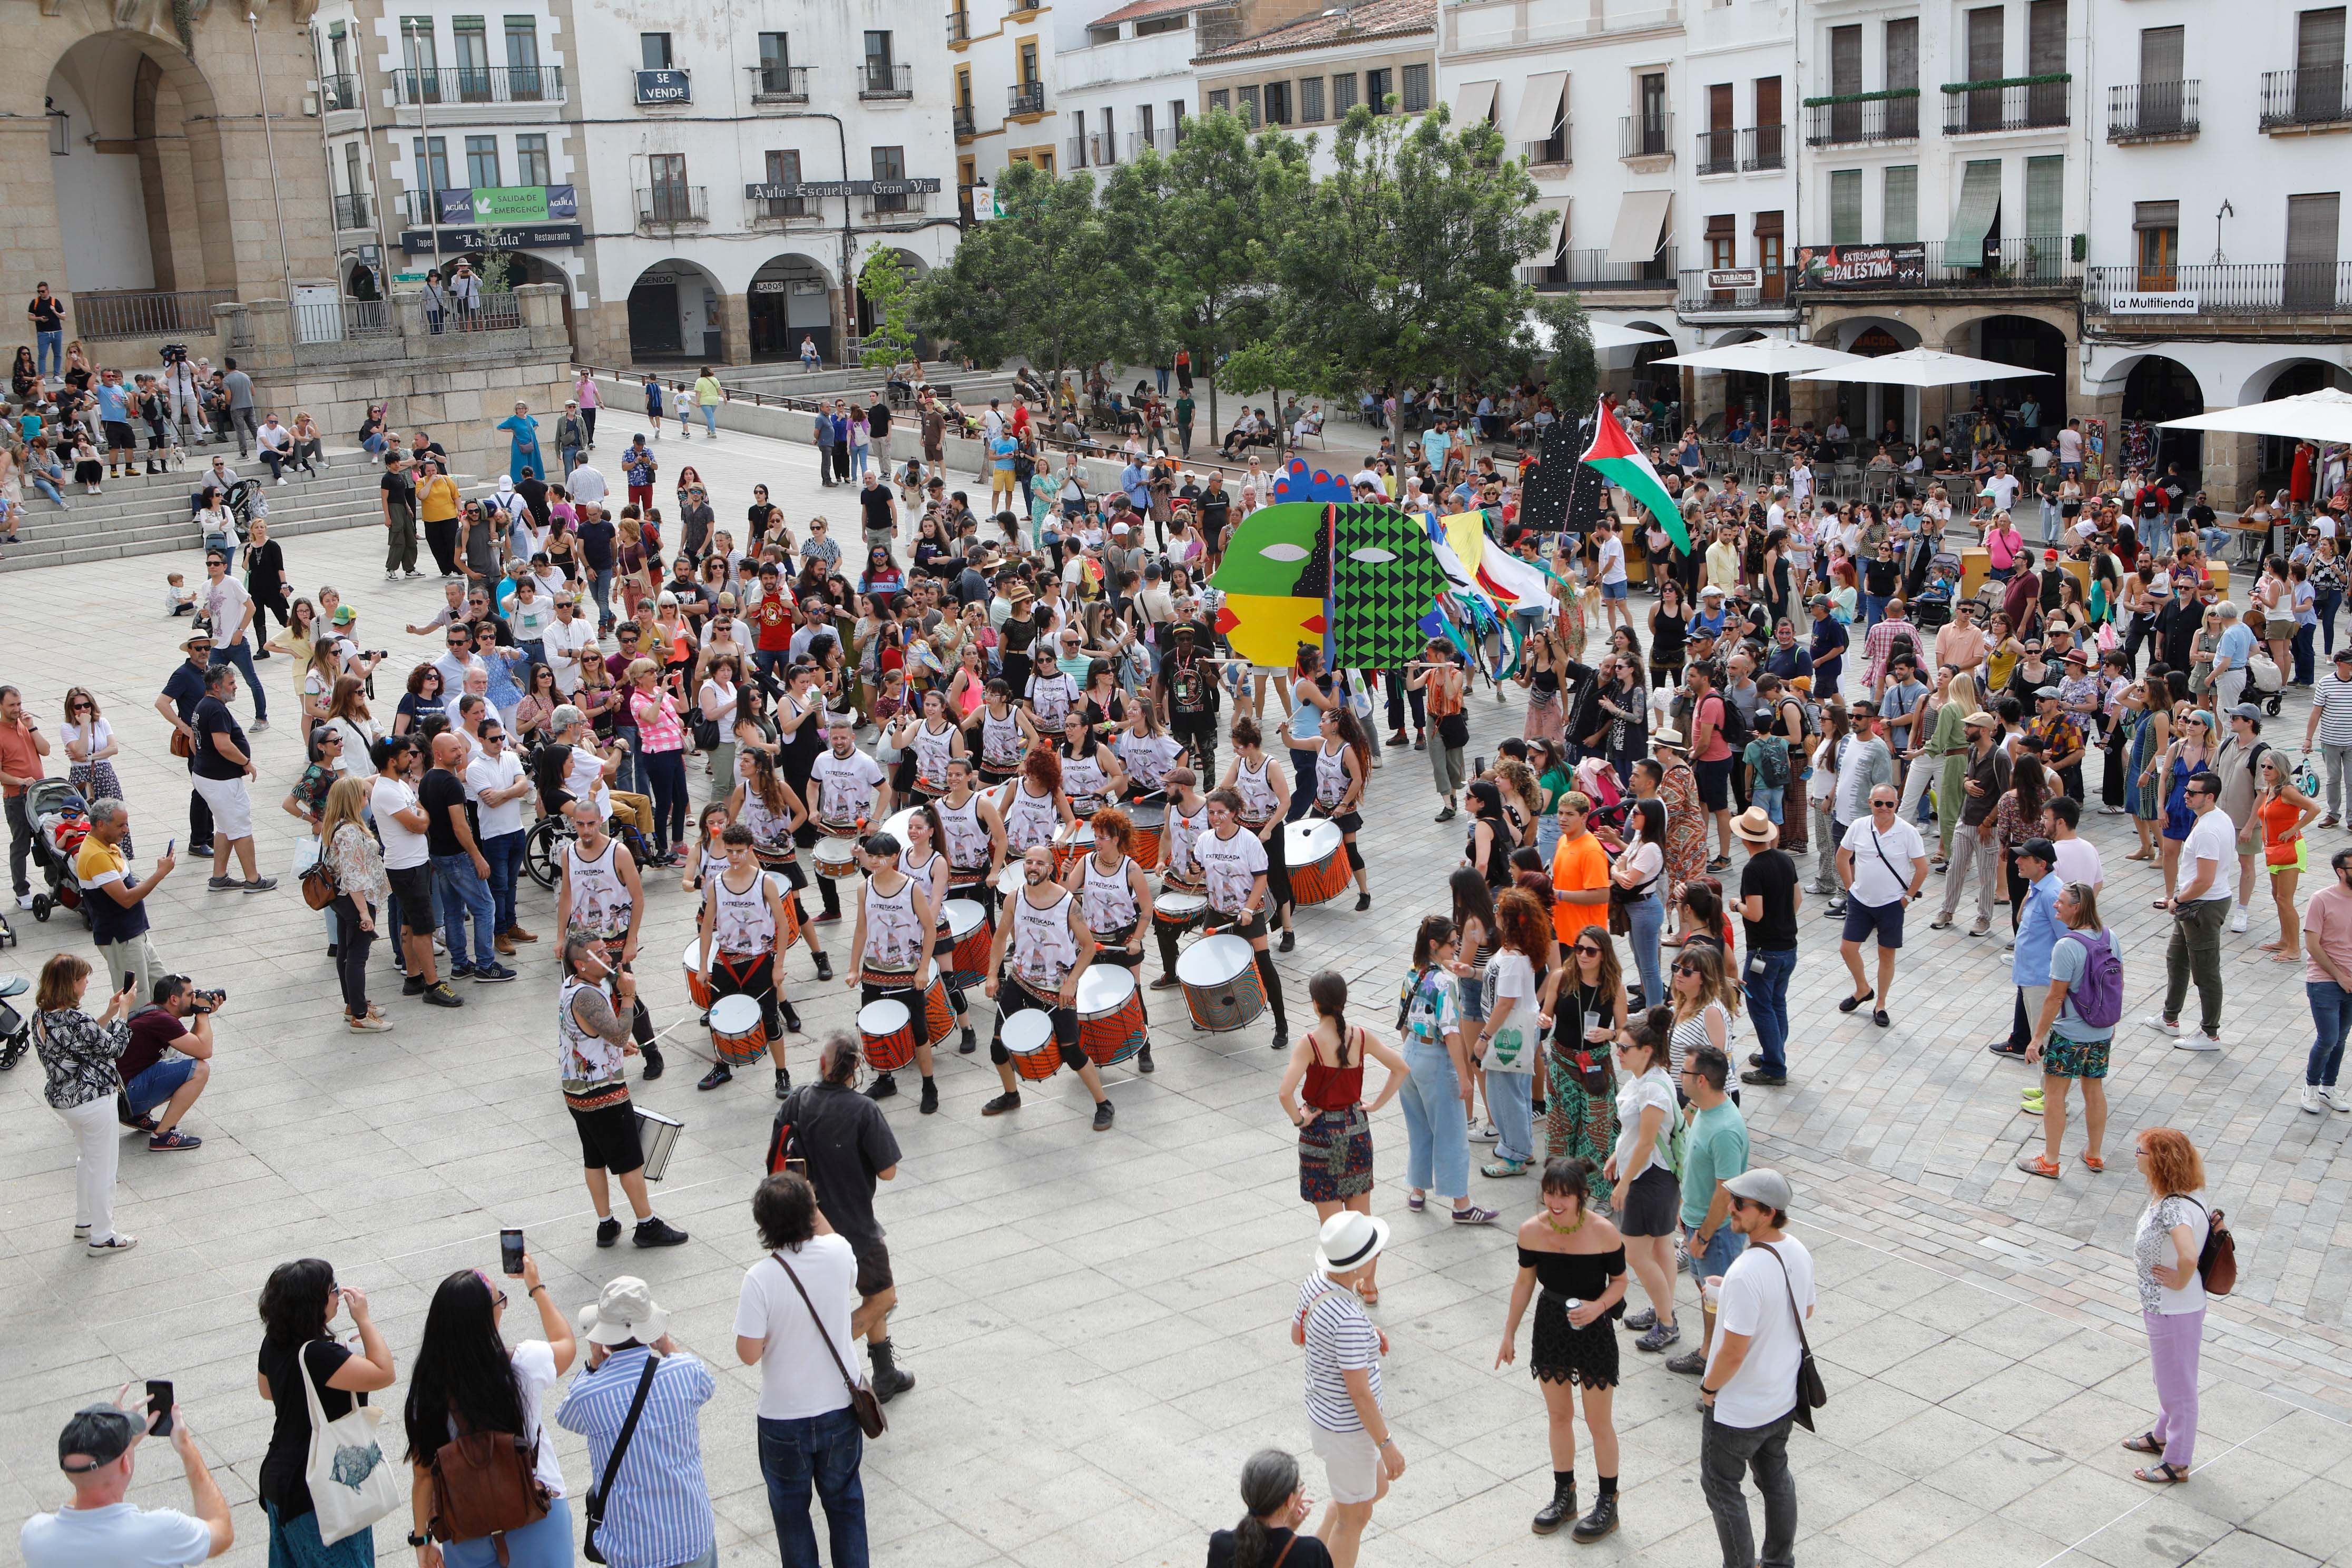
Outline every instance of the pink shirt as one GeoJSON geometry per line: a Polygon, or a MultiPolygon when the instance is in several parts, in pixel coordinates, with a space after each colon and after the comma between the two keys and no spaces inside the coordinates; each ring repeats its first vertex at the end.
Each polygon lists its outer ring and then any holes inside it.
{"type": "Polygon", "coordinates": [[[639,749],[646,752],[677,752],[684,749],[684,729],[674,702],[667,691],[658,691],[650,699],[641,692],[631,692],[631,710],[639,730],[639,749]]]}
{"type": "MultiPolygon", "coordinates": [[[[2303,918],[2306,941],[2321,949],[2340,973],[2352,975],[2352,892],[2337,883],[2322,888],[2308,902],[2303,918]]],[[[2306,962],[2305,979],[2311,982],[2331,982],[2335,980],[2315,962],[2306,962]]]]}

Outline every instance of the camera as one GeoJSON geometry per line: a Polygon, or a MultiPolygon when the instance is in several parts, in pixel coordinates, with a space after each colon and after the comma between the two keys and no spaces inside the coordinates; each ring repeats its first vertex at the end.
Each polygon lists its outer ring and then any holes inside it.
{"type": "Polygon", "coordinates": [[[209,990],[192,988],[186,993],[192,1016],[206,1016],[217,1011],[226,1001],[227,994],[225,988],[209,990]]]}
{"type": "Polygon", "coordinates": [[[186,345],[177,342],[169,342],[162,346],[161,356],[163,363],[168,365],[174,365],[186,363],[189,357],[186,345]]]}

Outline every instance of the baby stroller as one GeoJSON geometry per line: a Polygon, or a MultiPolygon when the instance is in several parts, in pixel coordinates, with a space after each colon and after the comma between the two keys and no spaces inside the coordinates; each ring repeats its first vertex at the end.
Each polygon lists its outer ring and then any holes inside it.
{"type": "Polygon", "coordinates": [[[2266,714],[2275,718],[2281,712],[2284,686],[2284,672],[2267,652],[2259,648],[2248,658],[2246,681],[2242,700],[2259,702],[2266,714]]]}
{"type": "Polygon", "coordinates": [[[9,999],[23,994],[32,984],[24,974],[0,974],[0,1071],[12,1070],[23,1058],[29,1044],[29,1021],[11,1005],[9,999]]]}
{"type": "Polygon", "coordinates": [[[45,879],[47,890],[34,894],[33,911],[37,920],[45,923],[55,908],[82,910],[82,893],[72,865],[90,828],[86,804],[78,790],[63,779],[43,779],[26,787],[26,810],[34,826],[30,850],[45,879]]]}

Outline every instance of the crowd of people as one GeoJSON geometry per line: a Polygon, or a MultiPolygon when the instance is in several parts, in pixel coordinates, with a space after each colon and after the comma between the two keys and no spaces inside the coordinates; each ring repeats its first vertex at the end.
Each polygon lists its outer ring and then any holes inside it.
{"type": "MultiPolygon", "coordinates": [[[[756,489],[739,534],[689,466],[672,480],[677,510],[655,506],[660,460],[638,434],[618,458],[625,502],[593,461],[593,384],[584,378],[558,426],[559,482],[542,482],[527,409],[505,423],[515,470],[470,500],[425,433],[386,450],[387,578],[417,576],[414,524],[431,541],[446,599],[397,696],[353,605],[299,582],[282,551],[208,544],[184,659],[155,700],[186,758],[188,852],[210,857],[213,891],[256,894],[257,658],[287,658],[300,709],[300,775],[282,807],[308,830],[302,891],[325,925],[342,1027],[379,1034],[400,1021],[372,995],[373,944],[387,942],[403,1002],[461,1008],[460,985],[553,980],[559,1084],[581,1144],[598,1244],[687,1239],[653,1211],[633,1086],[666,1071],[664,1038],[640,990],[644,924],[669,874],[698,912],[689,968],[709,1066],[699,1090],[768,1066],[780,1101],[772,1168],[752,1200],[762,1261],[746,1275],[737,1352],[762,1367],[759,1444],[788,1564],[815,1563],[811,1496],[823,1502],[831,1562],[865,1562],[862,1393],[881,1405],[914,1386],[889,1342],[897,1289],[873,1200],[900,1154],[885,1108],[915,1072],[915,1114],[936,1115],[948,1057],[977,1054],[984,1028],[997,1089],[985,1117],[1013,1114],[1067,1069],[1105,1132],[1117,1079],[1155,1071],[1150,994],[1183,991],[1197,934],[1239,939],[1236,974],[1289,1056],[1276,1099],[1297,1131],[1300,1195],[1319,1223],[1293,1332],[1328,1502],[1312,1537],[1295,1460],[1263,1453],[1243,1480],[1248,1514],[1210,1561],[1350,1565],[1405,1458],[1382,1412],[1377,1262],[1396,1222],[1372,1214],[1373,1116],[1400,1102],[1407,1143],[1403,1210],[1484,1227],[1534,1175],[1536,1211],[1517,1226],[1518,1268],[1498,1360],[1516,1360],[1520,1325],[1548,1415],[1553,1488],[1532,1529],[1584,1542],[1617,1528],[1622,1458],[1610,1402],[1622,1373],[1618,1334],[1696,1379],[1704,1482],[1728,1566],[1757,1560],[1741,1477],[1765,1500],[1763,1562],[1787,1562],[1798,1502],[1787,1429],[1816,1405],[1804,1327],[1815,1300],[1799,1194],[1752,1161],[1741,1090],[1772,1090],[1802,1070],[1788,1015],[1809,894],[1836,921],[1853,990],[1839,1006],[1891,1027],[1910,910],[1943,875],[1937,929],[1977,878],[1976,936],[2007,906],[2014,1017],[1989,1049],[2038,1066],[2043,1149],[2020,1162],[2056,1180],[2074,1085],[2083,1086],[2083,1170],[2104,1170],[2104,1090],[2126,981],[2099,907],[2146,895],[2175,916],[2162,1009],[2147,1021],[2186,1049],[2221,1049],[2223,929],[2249,931],[2255,855],[2277,897],[2276,957],[2305,963],[2316,1037],[2304,1109],[2352,1110],[2335,1085],[2352,1005],[2352,860],[2297,910],[2313,788],[2241,700],[2277,612],[2250,638],[2194,528],[2145,546],[2105,508],[2074,530],[2065,554],[1993,549],[2011,521],[1981,504],[1984,578],[1945,557],[1964,519],[1933,492],[1897,510],[1673,478],[1688,547],[1606,512],[1587,534],[1538,529],[1517,516],[1532,458],[1516,464],[1448,414],[1386,408],[1352,490],[1429,519],[1486,510],[1496,544],[1549,574],[1515,656],[1467,618],[1402,668],[1331,669],[1305,644],[1285,670],[1229,656],[1208,582],[1233,526],[1274,498],[1252,458],[1232,495],[1129,436],[1121,488],[1097,497],[1076,464],[1015,467],[1044,412],[997,402],[979,419],[985,507],[945,468],[945,415],[926,394],[912,415],[922,453],[894,472],[884,416],[838,442],[860,500],[850,562],[831,523],[799,526],[756,489]],[[1350,1018],[1349,985],[1319,967],[1295,1037],[1277,958],[1313,938],[1298,910],[1373,889],[1358,844],[1373,769],[1426,751],[1442,823],[1462,822],[1459,862],[1435,879],[1388,890],[1426,908],[1386,1028],[1350,1018]],[[2138,822],[2150,880],[2128,894],[2078,831],[2086,809],[2138,822]],[[842,984],[857,993],[857,1030],[830,1035],[793,1076],[795,1003],[842,984]],[[1521,733],[1468,759],[1472,704],[1524,695],[1521,733]],[[527,876],[551,886],[546,967],[522,963],[527,876]],[[1322,858],[1292,864],[1293,826],[1325,828],[1322,858]],[[1594,1491],[1574,1477],[1580,1415],[1592,1447],[1594,1491]]],[[[79,1151],[78,1240],[94,1258],[134,1245],[111,1221],[118,1122],[161,1152],[197,1147],[182,1124],[210,1074],[210,1018],[226,999],[196,992],[157,956],[145,910],[171,852],[137,876],[110,731],[82,689],[64,703],[69,772],[89,829],[72,868],[91,895],[103,1005],[88,1003],[92,966],[61,952],[42,970],[32,1039],[79,1151]]],[[[695,1414],[713,1379],[640,1280],[624,1276],[582,1317],[586,1367],[554,1418],[590,1438],[588,1513],[606,1561],[663,1568],[715,1561],[695,1414]]],[[[548,1507],[495,1532],[461,1540],[436,1527],[443,1469],[473,1464],[467,1434],[532,1432],[578,1346],[542,1300],[543,1338],[504,1350],[502,1277],[541,1294],[527,1254],[443,1283],[405,1412],[415,1542],[469,1562],[572,1560],[562,1471],[541,1437],[527,1462],[548,1507]]],[[[300,1377],[311,1398],[277,1399],[268,1514],[305,1563],[371,1562],[364,1530],[328,1538],[304,1489],[310,1426],[391,1385],[363,1298],[315,1258],[272,1276],[261,1369],[265,1396],[300,1377]],[[325,1329],[341,1299],[361,1336],[351,1352],[325,1329]]],[[[2176,1131],[2135,1131],[2150,1214],[2140,1266],[2162,1407],[2140,1475],[2187,1479],[2205,1245],[2197,1154],[2176,1131]]],[[[26,898],[28,796],[55,754],[14,688],[0,690],[13,872],[26,898]]],[[[126,1480],[140,1423],[83,1411],[60,1440],[78,1502],[126,1480]]],[[[2335,778],[2352,752],[2352,641],[2312,701],[2335,778]]],[[[2341,514],[2319,512],[2281,583],[2308,568],[2341,514]]]]}

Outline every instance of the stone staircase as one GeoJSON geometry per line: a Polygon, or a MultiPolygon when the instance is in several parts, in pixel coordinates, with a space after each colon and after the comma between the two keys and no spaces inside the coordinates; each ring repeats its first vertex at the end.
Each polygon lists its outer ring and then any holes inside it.
{"type": "MultiPolygon", "coordinates": [[[[60,488],[70,510],[61,511],[28,482],[24,488],[26,504],[16,543],[0,548],[0,573],[138,555],[185,552],[194,563],[202,542],[190,515],[189,496],[202,486],[215,447],[191,447],[186,468],[163,475],[105,480],[100,496],[85,495],[71,482],[60,488]]],[[[242,478],[258,478],[272,534],[281,539],[311,532],[378,524],[380,463],[354,447],[329,452],[317,479],[291,471],[284,487],[269,484],[267,467],[257,459],[241,462],[231,454],[228,464],[242,478]]],[[[200,566],[190,565],[191,582],[200,577],[200,566]]]]}

